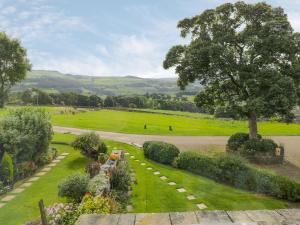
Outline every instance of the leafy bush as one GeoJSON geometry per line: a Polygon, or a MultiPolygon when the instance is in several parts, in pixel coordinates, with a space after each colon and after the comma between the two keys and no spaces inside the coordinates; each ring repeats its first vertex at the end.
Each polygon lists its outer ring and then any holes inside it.
{"type": "Polygon", "coordinates": [[[258,152],[265,153],[270,152],[275,154],[275,151],[278,146],[273,140],[267,139],[254,139],[252,140],[247,140],[244,144],[243,150],[242,151],[248,154],[253,155],[258,152]]]}
{"type": "Polygon", "coordinates": [[[107,162],[108,156],[106,154],[102,153],[100,153],[98,159],[98,160],[101,164],[105,164],[106,160],[107,162]]]}
{"type": "Polygon", "coordinates": [[[95,161],[90,163],[86,166],[86,172],[90,175],[90,179],[91,178],[97,175],[98,173],[99,175],[101,165],[100,164],[99,162],[95,161]]]}
{"type": "Polygon", "coordinates": [[[3,182],[4,185],[9,185],[13,183],[14,177],[14,173],[13,162],[10,156],[6,153],[4,153],[3,157],[0,164],[0,181],[3,182]]]}
{"type": "Polygon", "coordinates": [[[81,154],[85,156],[94,160],[97,160],[98,158],[98,146],[100,143],[100,139],[98,135],[97,136],[94,132],[90,132],[92,133],[83,134],[77,137],[72,144],[71,144],[73,148],[80,150],[81,154]]]}
{"type": "Polygon", "coordinates": [[[53,205],[52,205],[47,208],[46,207],[46,212],[48,223],[52,225],[71,225],[75,224],[76,221],[80,215],[77,210],[77,206],[72,204],[57,203],[53,205]]]}
{"type": "Polygon", "coordinates": [[[4,182],[0,181],[0,195],[7,193],[8,189],[3,183],[4,182]]]}
{"type": "Polygon", "coordinates": [[[0,132],[0,146],[3,146],[3,149],[10,154],[14,162],[19,163],[26,161],[32,161],[36,162],[40,155],[47,152],[48,147],[52,137],[52,126],[50,120],[49,114],[45,112],[46,111],[41,109],[25,108],[10,111],[9,115],[5,116],[0,125],[0,129],[6,132],[0,132]]]}
{"type": "Polygon", "coordinates": [[[66,197],[70,200],[76,202],[80,202],[82,198],[87,191],[87,190],[89,179],[87,175],[79,174],[73,174],[64,179],[59,185],[58,187],[59,189],[58,195],[62,197],[66,197]]]}
{"type": "Polygon", "coordinates": [[[227,144],[228,148],[233,151],[237,151],[248,139],[249,141],[249,135],[246,133],[237,133],[230,136],[230,137],[227,144]]]}
{"type": "Polygon", "coordinates": [[[108,154],[107,153],[108,150],[107,147],[104,142],[100,142],[99,146],[98,144],[98,150],[97,148],[98,153],[108,154]]]}
{"type": "Polygon", "coordinates": [[[79,205],[78,210],[80,215],[85,214],[109,214],[110,212],[110,202],[107,198],[100,196],[93,197],[88,195],[85,195],[83,199],[81,204],[79,205]]]}
{"type": "Polygon", "coordinates": [[[124,160],[120,160],[115,169],[113,169],[111,176],[111,188],[115,190],[126,192],[129,190],[130,184],[131,183],[130,178],[130,172],[128,163],[124,160]]]}
{"type": "Polygon", "coordinates": [[[213,157],[197,153],[189,152],[184,152],[179,154],[179,156],[174,163],[178,168],[187,170],[212,179],[218,182],[225,183],[237,188],[265,194],[275,197],[292,201],[300,201],[300,184],[289,179],[263,170],[256,169],[239,157],[234,155],[229,155],[213,157]]]}
{"type": "Polygon", "coordinates": [[[180,153],[179,149],[175,146],[171,144],[163,142],[153,141],[149,141],[151,142],[145,142],[143,146],[144,153],[145,157],[161,163],[166,164],[172,165],[172,164],[174,160],[179,154],[180,153]]]}
{"type": "Polygon", "coordinates": [[[15,176],[17,180],[25,178],[32,175],[37,169],[37,168],[36,164],[32,161],[26,161],[28,162],[23,162],[17,165],[15,172],[15,176]]]}
{"type": "Polygon", "coordinates": [[[105,173],[104,172],[100,172],[99,174],[91,179],[88,184],[88,191],[94,196],[100,195],[107,191],[108,191],[110,185],[109,180],[109,179],[105,173]]]}

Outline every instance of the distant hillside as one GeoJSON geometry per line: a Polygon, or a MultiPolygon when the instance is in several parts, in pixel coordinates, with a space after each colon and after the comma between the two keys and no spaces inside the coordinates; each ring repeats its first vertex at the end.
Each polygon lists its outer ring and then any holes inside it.
{"type": "MultiPolygon", "coordinates": [[[[176,82],[176,78],[147,79],[132,76],[118,77],[101,77],[77,75],[64,74],[54,71],[48,71],[36,70],[28,73],[27,78],[20,84],[13,88],[14,91],[21,91],[28,88],[35,87],[50,92],[71,92],[91,94],[104,95],[136,94],[155,93],[162,93],[173,94],[181,91],[177,86],[176,82]]],[[[185,90],[191,92],[195,92],[199,90],[199,85],[191,85],[185,90]]]]}

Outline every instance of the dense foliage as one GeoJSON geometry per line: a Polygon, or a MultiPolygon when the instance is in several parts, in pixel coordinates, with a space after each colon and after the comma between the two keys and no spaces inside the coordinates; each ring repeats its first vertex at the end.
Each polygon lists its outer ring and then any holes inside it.
{"type": "Polygon", "coordinates": [[[88,186],[89,178],[87,175],[81,174],[77,173],[79,174],[73,174],[64,179],[59,185],[58,188],[59,190],[58,195],[61,197],[66,197],[70,200],[78,203],[81,202],[82,198],[84,195],[88,190],[88,186]]]}
{"type": "Polygon", "coordinates": [[[200,14],[190,18],[185,18],[178,23],[178,27],[181,31],[181,37],[190,39],[189,43],[172,47],[167,54],[164,63],[166,69],[173,67],[179,76],[178,83],[181,88],[185,88],[190,83],[198,82],[203,86],[195,99],[197,106],[213,109],[222,107],[248,118],[250,139],[257,139],[257,117],[268,117],[276,115],[289,119],[293,116],[291,112],[299,101],[300,68],[299,64],[300,40],[300,34],[294,32],[283,9],[279,7],[275,8],[263,2],[248,4],[242,1],[223,4],[213,9],[209,9],[200,14]]]}
{"type": "Polygon", "coordinates": [[[0,181],[5,185],[11,185],[13,182],[14,177],[14,173],[13,162],[10,156],[6,153],[5,153],[1,161],[0,162],[0,181]]]}
{"type": "Polygon", "coordinates": [[[0,144],[3,148],[13,159],[14,163],[21,163],[25,161],[32,161],[37,162],[42,155],[47,152],[52,136],[52,127],[48,113],[41,109],[23,108],[12,111],[2,120],[0,124],[0,128],[3,132],[0,132],[0,144]]]}
{"type": "Polygon", "coordinates": [[[265,194],[275,197],[292,201],[300,201],[300,184],[289,179],[266,171],[257,169],[251,166],[238,156],[229,155],[213,157],[191,152],[182,152],[176,160],[175,164],[178,168],[190,171],[212,179],[218,182],[220,182],[242,189],[265,194]]]}
{"type": "Polygon", "coordinates": [[[77,137],[76,138],[72,143],[72,147],[73,147],[76,149],[80,150],[81,154],[94,160],[97,160],[100,153],[102,153],[106,147],[104,143],[101,142],[99,136],[97,135],[93,132],[89,133],[83,134],[77,137]]]}
{"type": "Polygon", "coordinates": [[[6,100],[8,96],[8,93],[11,87],[25,78],[27,72],[31,67],[27,58],[26,51],[20,44],[19,40],[8,37],[4,32],[0,32],[0,60],[1,64],[0,69],[0,108],[3,107],[6,100]]]}
{"type": "Polygon", "coordinates": [[[151,142],[145,142],[143,146],[144,153],[145,157],[164,164],[168,164],[171,165],[176,157],[178,156],[180,152],[178,148],[175,146],[171,144],[163,142],[153,141],[149,141],[151,142]]]}

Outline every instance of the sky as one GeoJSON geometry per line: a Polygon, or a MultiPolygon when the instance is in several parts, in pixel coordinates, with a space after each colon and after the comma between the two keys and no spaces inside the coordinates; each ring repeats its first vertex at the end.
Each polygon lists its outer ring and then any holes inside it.
{"type": "MultiPolygon", "coordinates": [[[[199,14],[206,9],[213,8],[223,3],[235,1],[207,0],[75,0],[0,0],[0,30],[5,32],[11,37],[20,39],[21,43],[27,50],[28,57],[34,69],[53,70],[76,75],[109,76],[125,76],[129,75],[143,77],[176,77],[174,70],[163,70],[162,65],[164,57],[171,46],[185,42],[179,36],[179,32],[176,26],[179,20],[199,14]]],[[[284,8],[295,31],[300,31],[300,0],[270,0],[266,2],[274,6],[280,6],[284,8]]],[[[257,1],[248,0],[248,4],[257,1]]]]}

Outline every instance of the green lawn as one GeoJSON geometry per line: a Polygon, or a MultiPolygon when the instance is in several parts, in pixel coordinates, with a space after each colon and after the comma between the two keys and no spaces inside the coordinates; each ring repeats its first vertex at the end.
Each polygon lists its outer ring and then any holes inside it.
{"type": "MultiPolygon", "coordinates": [[[[106,142],[110,151],[114,148],[126,150],[139,159],[148,164],[144,167],[129,157],[130,166],[136,173],[137,185],[133,185],[133,191],[131,200],[134,212],[155,212],[196,210],[195,204],[199,202],[203,202],[211,209],[264,209],[285,208],[285,202],[237,190],[227,186],[216,183],[208,179],[169,167],[158,164],[145,160],[141,150],[126,144],[107,140],[106,142]],[[177,186],[169,186],[166,181],[161,181],[158,176],[152,175],[154,170],[158,170],[164,175],[168,177],[168,181],[173,181],[177,183],[177,186]],[[187,194],[194,194],[198,200],[189,201],[185,198],[187,194]],[[183,187],[187,190],[187,193],[177,193],[176,187],[183,187]],[[145,169],[148,165],[154,168],[152,172],[145,169]]],[[[83,172],[88,161],[80,155],[79,151],[75,151],[71,147],[64,145],[53,145],[60,153],[65,152],[71,153],[49,172],[36,181],[29,187],[6,205],[0,209],[0,224],[11,225],[17,225],[38,217],[39,214],[38,209],[37,202],[42,198],[47,206],[56,202],[62,202],[65,200],[57,196],[57,185],[66,176],[77,171],[83,172]]],[[[55,134],[54,141],[72,142],[74,135],[59,134],[55,134]]]]}
{"type": "MultiPolygon", "coordinates": [[[[68,114],[56,114],[52,115],[52,120],[54,125],[70,127],[86,128],[90,129],[126,133],[157,135],[198,135],[227,136],[237,132],[247,132],[247,121],[227,121],[215,119],[196,118],[192,118],[184,116],[168,115],[157,114],[149,113],[108,110],[100,110],[98,111],[90,111],[74,115],[68,114]],[[173,132],[168,130],[169,125],[173,126],[173,132]],[[144,124],[147,124],[147,129],[144,129],[144,124]]],[[[289,124],[274,122],[260,122],[258,125],[259,132],[264,135],[300,135],[300,124],[289,124]]]]}
{"type": "Polygon", "coordinates": [[[229,187],[215,182],[197,175],[170,167],[155,163],[145,159],[141,150],[126,144],[111,142],[111,145],[113,145],[120,149],[126,149],[130,154],[136,157],[133,159],[127,156],[130,162],[131,168],[136,172],[137,185],[133,185],[133,192],[131,201],[133,206],[134,212],[160,212],[197,210],[196,203],[205,203],[208,207],[209,210],[221,209],[226,210],[264,209],[268,209],[285,208],[285,202],[277,200],[265,196],[254,194],[229,187]],[[168,177],[168,180],[161,180],[158,175],[153,174],[154,171],[160,171],[161,175],[159,175],[168,177]],[[186,196],[192,194],[198,199],[190,201],[186,200],[186,196]],[[188,191],[185,193],[180,193],[175,189],[183,187],[188,191]],[[178,184],[175,186],[171,186],[167,184],[172,181],[178,184]],[[147,166],[140,166],[141,162],[145,162],[147,166]],[[152,167],[154,170],[147,170],[147,167],[152,167]],[[136,158],[140,160],[140,162],[136,162],[136,158]]]}

